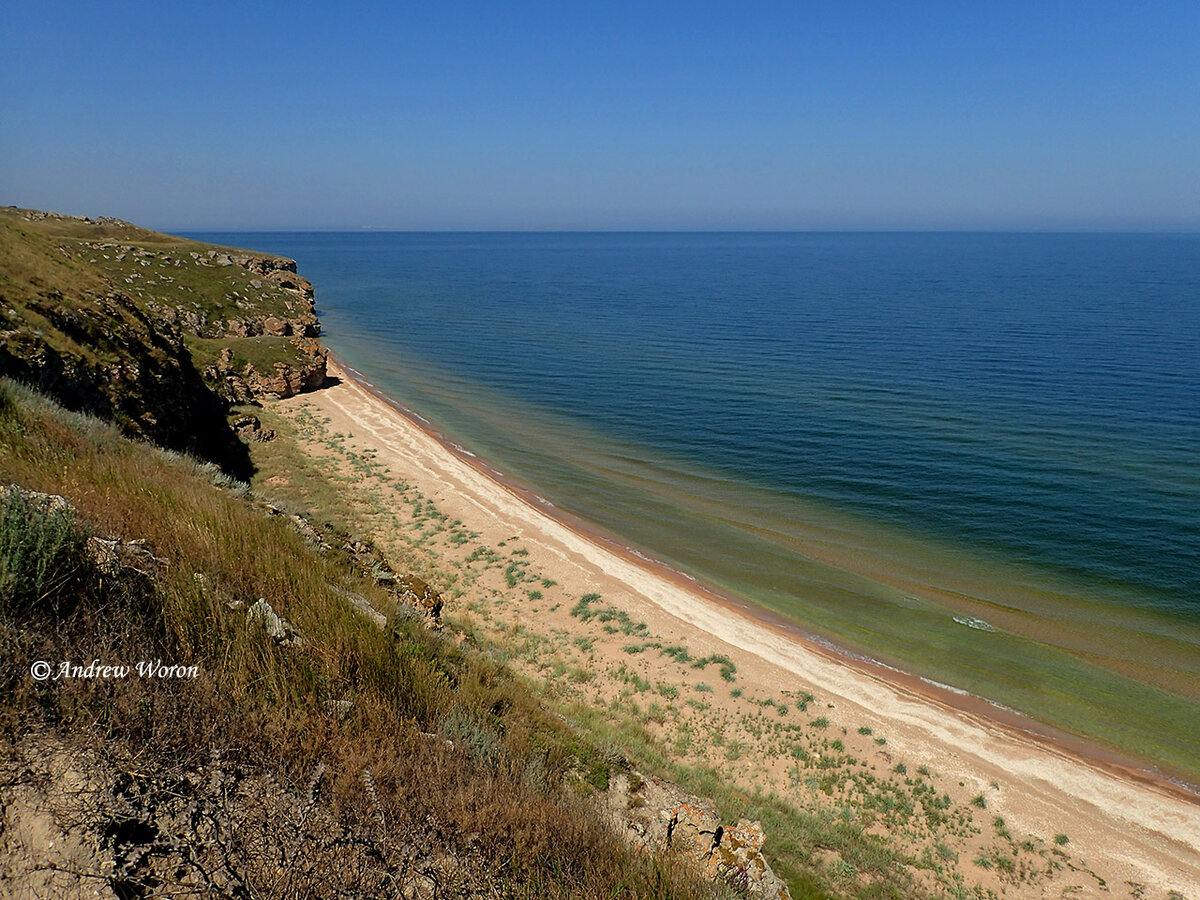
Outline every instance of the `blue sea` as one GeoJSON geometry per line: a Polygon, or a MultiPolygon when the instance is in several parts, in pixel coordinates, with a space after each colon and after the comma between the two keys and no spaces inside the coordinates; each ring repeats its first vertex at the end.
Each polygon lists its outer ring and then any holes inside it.
{"type": "Polygon", "coordinates": [[[819,638],[1087,733],[1118,727],[1121,710],[1103,708],[1107,697],[1162,706],[1165,715],[1196,715],[1200,681],[1200,234],[387,233],[205,233],[195,238],[291,256],[314,283],[327,345],[384,391],[530,489],[658,559],[746,600],[771,608],[819,638]]]}

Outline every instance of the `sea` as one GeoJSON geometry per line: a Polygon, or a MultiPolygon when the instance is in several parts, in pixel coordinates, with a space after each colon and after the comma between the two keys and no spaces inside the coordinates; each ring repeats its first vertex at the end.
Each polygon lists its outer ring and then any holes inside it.
{"type": "Polygon", "coordinates": [[[367,233],[203,233],[189,237],[293,257],[314,286],[326,344],[370,382],[508,477],[642,553],[741,600],[772,610],[815,638],[1077,733],[1189,780],[1200,775],[1200,234],[888,233],[367,233]]]}

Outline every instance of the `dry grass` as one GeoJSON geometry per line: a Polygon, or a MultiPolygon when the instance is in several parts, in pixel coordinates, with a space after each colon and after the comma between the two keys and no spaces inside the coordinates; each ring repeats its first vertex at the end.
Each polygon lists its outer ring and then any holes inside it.
{"type": "MultiPolygon", "coordinates": [[[[278,798],[303,792],[319,769],[328,773],[321,808],[335,834],[350,835],[387,861],[409,846],[423,862],[412,871],[428,874],[437,859],[452,859],[463,875],[440,886],[441,896],[466,896],[484,885],[492,896],[569,897],[672,897],[712,895],[720,891],[628,850],[596,823],[584,798],[590,789],[580,776],[604,758],[551,715],[499,665],[426,631],[419,621],[398,614],[384,631],[356,615],[334,587],[360,592],[381,610],[389,605],[384,592],[359,578],[339,552],[316,553],[283,516],[270,516],[211,466],[122,438],[112,427],[60,408],[22,388],[5,383],[0,411],[0,481],[65,496],[73,503],[78,527],[104,537],[141,538],[164,565],[148,576],[125,570],[118,578],[92,570],[49,592],[44,604],[6,604],[0,641],[5,659],[2,720],[10,760],[19,742],[47,733],[70,745],[105,746],[116,769],[153,779],[196,781],[216,752],[239,783],[275,785],[231,814],[245,835],[259,832],[260,874],[249,863],[235,875],[263,892],[272,854],[299,853],[318,878],[265,896],[333,896],[347,890],[387,888],[360,866],[343,866],[346,878],[335,877],[344,842],[298,839],[292,807],[278,798]],[[89,661],[94,658],[127,662],[153,658],[200,666],[198,680],[33,681],[26,672],[31,659],[89,661]],[[245,606],[262,596],[306,638],[301,648],[278,645],[246,620],[245,606]],[[353,702],[345,717],[330,712],[332,699],[353,702]]],[[[104,829],[116,813],[100,803],[87,827],[104,829]]],[[[200,792],[197,801],[204,810],[217,801],[200,792]]],[[[165,863],[150,874],[161,884],[165,863]]]]}

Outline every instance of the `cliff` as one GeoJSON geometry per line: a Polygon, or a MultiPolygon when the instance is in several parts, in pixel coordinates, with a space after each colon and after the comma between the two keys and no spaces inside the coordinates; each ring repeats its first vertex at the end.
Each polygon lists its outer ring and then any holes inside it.
{"type": "Polygon", "coordinates": [[[33,385],[68,407],[114,420],[127,433],[213,461],[232,474],[246,478],[251,463],[226,416],[232,403],[254,403],[259,397],[284,397],[321,386],[325,378],[325,351],[315,339],[320,332],[312,285],[298,274],[293,260],[208,245],[151,231],[114,219],[80,218],[7,207],[0,214],[0,372],[33,385]]]}

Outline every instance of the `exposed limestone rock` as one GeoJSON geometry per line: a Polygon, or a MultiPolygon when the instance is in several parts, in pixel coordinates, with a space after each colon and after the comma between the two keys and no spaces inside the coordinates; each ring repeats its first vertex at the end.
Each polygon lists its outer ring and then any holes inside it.
{"type": "Polygon", "coordinates": [[[379,628],[384,628],[387,623],[387,616],[380,612],[362,595],[356,592],[346,590],[331,583],[330,588],[336,593],[350,602],[354,609],[379,628]]]}
{"type": "Polygon", "coordinates": [[[335,718],[340,719],[344,719],[352,711],[354,704],[352,700],[336,699],[330,699],[323,701],[322,706],[325,711],[335,718]]]}
{"type": "Polygon", "coordinates": [[[423,580],[411,573],[402,575],[396,573],[382,553],[372,543],[358,539],[350,538],[343,542],[343,547],[350,555],[356,566],[363,574],[389,590],[398,603],[416,610],[424,616],[427,625],[434,630],[441,628],[441,615],[444,605],[443,596],[423,580]]]}
{"type": "Polygon", "coordinates": [[[246,618],[247,624],[261,623],[267,634],[276,644],[288,647],[295,647],[302,646],[304,641],[289,622],[278,615],[264,597],[259,599],[248,609],[246,618]]]}
{"type": "Polygon", "coordinates": [[[265,317],[262,322],[263,333],[267,335],[280,336],[290,336],[292,333],[292,327],[291,323],[275,317],[265,317]]]}
{"type": "Polygon", "coordinates": [[[266,442],[274,439],[276,435],[273,429],[263,428],[257,416],[247,415],[240,415],[231,422],[236,433],[244,440],[251,440],[266,442]]]}
{"type": "Polygon", "coordinates": [[[292,343],[306,360],[299,364],[276,362],[268,371],[261,371],[249,363],[239,371],[234,363],[232,349],[224,348],[217,361],[204,370],[204,376],[227,401],[234,404],[252,403],[265,398],[283,399],[304,391],[314,390],[323,386],[327,378],[327,352],[316,340],[305,338],[293,338],[292,343]]]}
{"type": "Polygon", "coordinates": [[[36,506],[47,515],[58,513],[74,513],[75,509],[73,504],[63,496],[45,493],[25,488],[20,485],[13,483],[0,489],[7,500],[7,495],[14,494],[23,498],[28,503],[36,506]]]}
{"type": "Polygon", "coordinates": [[[435,626],[440,627],[441,614],[444,604],[441,594],[429,586],[426,582],[412,574],[408,574],[397,578],[396,585],[400,599],[425,614],[430,622],[435,626]]]}
{"type": "Polygon", "coordinates": [[[236,337],[248,337],[253,336],[256,332],[255,327],[255,323],[249,320],[235,319],[231,319],[226,322],[225,335],[236,337]]]}
{"type": "Polygon", "coordinates": [[[288,517],[299,532],[310,544],[320,551],[325,552],[331,549],[330,545],[326,542],[320,533],[305,517],[298,514],[293,514],[288,517]]]}
{"type": "Polygon", "coordinates": [[[86,542],[86,548],[90,557],[102,574],[113,576],[120,574],[127,569],[149,576],[168,567],[167,561],[156,556],[147,549],[145,540],[123,541],[119,539],[103,539],[92,535],[86,542]]]}
{"type": "Polygon", "coordinates": [[[299,366],[277,361],[268,372],[261,371],[248,364],[239,376],[253,397],[287,398],[304,391],[317,389],[323,385],[327,377],[327,352],[318,344],[310,339],[297,339],[295,344],[308,355],[309,361],[299,366]]]}
{"type": "MultiPolygon", "coordinates": [[[[356,538],[327,524],[319,527],[302,515],[292,514],[287,517],[307,541],[321,551],[328,552],[335,546],[341,547],[360,574],[386,589],[399,608],[400,616],[407,610],[411,616],[419,614],[427,627],[435,631],[442,627],[441,614],[444,607],[444,597],[426,582],[414,574],[399,574],[392,567],[385,556],[369,541],[356,538]]],[[[373,606],[362,595],[335,585],[329,587],[345,598],[361,613],[381,627],[387,625],[387,617],[373,606]]],[[[268,511],[274,514],[282,514],[280,509],[268,505],[268,511]]]]}
{"type": "Polygon", "coordinates": [[[710,878],[724,880],[745,890],[749,895],[767,900],[790,900],[790,893],[785,883],[774,873],[762,851],[766,839],[760,823],[742,819],[734,826],[725,826],[711,804],[661,779],[623,773],[611,779],[604,801],[611,824],[633,845],[648,852],[678,855],[691,860],[710,878]]]}
{"type": "MultiPolygon", "coordinates": [[[[118,538],[107,539],[92,535],[86,539],[85,548],[88,557],[102,575],[113,577],[130,572],[136,572],[145,576],[150,576],[168,567],[167,561],[154,555],[147,547],[145,539],[125,540],[118,538]]],[[[19,495],[30,505],[47,515],[76,513],[74,505],[65,497],[28,489],[16,484],[0,487],[0,494],[6,497],[11,494],[19,495]]]]}

